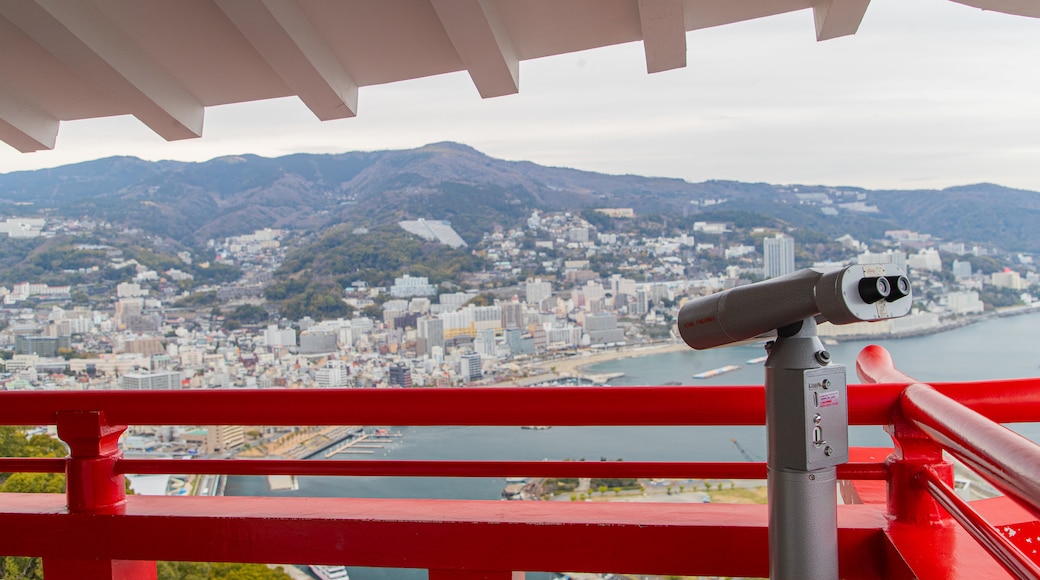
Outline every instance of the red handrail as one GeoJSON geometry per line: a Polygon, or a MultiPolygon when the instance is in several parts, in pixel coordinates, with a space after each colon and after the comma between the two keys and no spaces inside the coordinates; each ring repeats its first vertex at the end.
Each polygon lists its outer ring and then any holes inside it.
{"type": "MultiPolygon", "coordinates": [[[[343,476],[437,477],[507,477],[520,475],[528,477],[602,478],[642,478],[651,477],[673,479],[766,479],[766,463],[732,462],[545,461],[434,461],[268,460],[195,460],[189,461],[165,460],[125,459],[117,463],[116,472],[126,474],[165,474],[173,472],[189,474],[260,475],[343,476]]],[[[887,473],[884,464],[863,462],[840,465],[837,474],[844,479],[869,480],[884,480],[887,473]]]]}
{"type": "Polygon", "coordinates": [[[62,458],[0,458],[0,473],[61,473],[65,471],[66,459],[62,458]]]}
{"type": "MultiPolygon", "coordinates": [[[[107,423],[127,425],[260,425],[283,426],[333,425],[449,425],[494,426],[546,425],[563,426],[713,426],[764,425],[764,386],[747,386],[455,388],[393,389],[245,389],[154,391],[5,392],[0,407],[1,425],[56,425],[58,412],[103,410],[107,423]]],[[[932,384],[936,389],[997,422],[1026,422],[1040,419],[1040,378],[932,384]]],[[[849,385],[849,419],[851,425],[885,425],[906,383],[849,385]]]]}
{"type": "Polygon", "coordinates": [[[1040,446],[948,398],[925,385],[915,384],[909,386],[904,392],[900,408],[904,416],[949,452],[1003,492],[1016,499],[1036,516],[1040,518],[1040,446]]]}
{"type": "Polygon", "coordinates": [[[994,529],[986,520],[931,471],[926,470],[921,473],[924,484],[932,496],[981,544],[1011,573],[1017,578],[1024,580],[1040,578],[1040,568],[1025,555],[1005,537],[994,529]]]}
{"type": "MultiPolygon", "coordinates": [[[[911,384],[904,389],[900,398],[899,409],[904,418],[1005,493],[1015,498],[1040,518],[1040,446],[998,424],[928,385],[922,384],[895,369],[889,354],[882,347],[872,346],[864,349],[857,360],[857,370],[868,377],[883,380],[905,380],[911,384]]],[[[1013,390],[1015,397],[1008,401],[1007,391],[983,391],[986,395],[997,399],[1004,405],[1018,405],[1018,398],[1040,399],[1040,388],[1029,383],[1018,383],[1026,388],[1013,390]]]]}
{"type": "MultiPolygon", "coordinates": [[[[869,346],[862,351],[857,360],[857,371],[863,380],[897,381],[909,383],[902,392],[897,409],[898,417],[891,428],[894,434],[899,430],[898,425],[903,421],[961,461],[1032,513],[1034,517],[1040,517],[1040,446],[1013,432],[929,385],[921,383],[896,369],[888,352],[879,346],[869,346]]],[[[966,502],[957,496],[948,483],[949,469],[945,469],[944,477],[938,476],[929,465],[917,465],[916,477],[921,480],[929,495],[950,514],[1006,569],[1018,578],[1040,578],[1040,567],[1003,536],[966,502]]],[[[1009,388],[1008,382],[989,382],[997,388],[992,390],[980,389],[974,401],[984,401],[983,409],[987,405],[1014,405],[1020,401],[1030,409],[1040,397],[1040,390],[1031,382],[1021,382],[1009,388]]],[[[908,441],[914,438],[911,434],[903,434],[908,441]]],[[[902,491],[909,494],[908,485],[902,491]]]]}
{"type": "MultiPolygon", "coordinates": [[[[241,460],[196,459],[191,461],[160,459],[121,459],[116,462],[115,472],[121,474],[209,474],[255,476],[263,475],[424,477],[509,477],[519,475],[530,477],[602,478],[611,477],[627,478],[650,477],[677,479],[766,479],[765,462],[720,462],[512,461],[421,461],[279,460],[275,459],[241,460]]],[[[66,458],[0,458],[0,473],[63,473],[66,468],[66,458]]],[[[888,476],[884,463],[870,462],[846,463],[838,467],[838,478],[853,480],[883,480],[888,476]]]]}

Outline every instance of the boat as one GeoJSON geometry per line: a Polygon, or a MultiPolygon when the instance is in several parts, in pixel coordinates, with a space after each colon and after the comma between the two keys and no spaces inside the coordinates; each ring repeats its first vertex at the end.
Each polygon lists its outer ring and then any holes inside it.
{"type": "Polygon", "coordinates": [[[768,359],[767,355],[754,358],[746,360],[746,364],[752,365],[761,363],[768,359]]]}
{"type": "Polygon", "coordinates": [[[693,378],[698,379],[703,379],[712,378],[724,374],[738,370],[742,367],[738,365],[727,365],[722,367],[721,367],[693,375],[693,378]]]}
{"type": "Polygon", "coordinates": [[[341,565],[309,565],[309,570],[321,580],[349,580],[349,575],[345,567],[341,565]]]}
{"type": "Polygon", "coordinates": [[[551,429],[551,426],[521,426],[521,429],[534,430],[546,430],[551,429]]]}

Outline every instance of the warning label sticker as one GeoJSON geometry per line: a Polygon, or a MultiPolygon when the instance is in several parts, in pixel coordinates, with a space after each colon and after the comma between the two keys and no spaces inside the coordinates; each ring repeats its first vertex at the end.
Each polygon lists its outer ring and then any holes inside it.
{"type": "Polygon", "coordinates": [[[819,406],[821,408],[839,405],[840,401],[840,393],[836,392],[824,392],[819,394],[819,406]]]}

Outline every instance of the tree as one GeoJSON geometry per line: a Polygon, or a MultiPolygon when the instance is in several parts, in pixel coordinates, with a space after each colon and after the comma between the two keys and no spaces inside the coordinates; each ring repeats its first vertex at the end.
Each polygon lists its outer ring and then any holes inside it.
{"type": "Polygon", "coordinates": [[[9,476],[0,487],[0,492],[15,493],[65,493],[65,474],[51,473],[16,473],[9,476]]]}
{"type": "Polygon", "coordinates": [[[11,578],[15,580],[43,580],[42,562],[40,558],[24,557],[0,557],[0,578],[11,578]]]}
{"type": "Polygon", "coordinates": [[[495,294],[490,292],[485,292],[479,294],[468,301],[465,305],[471,305],[479,307],[490,306],[494,304],[496,298],[497,298],[495,294]]]}
{"type": "Polygon", "coordinates": [[[281,568],[271,569],[261,564],[217,563],[176,562],[157,562],[157,580],[281,580],[291,578],[281,568]]]}
{"type": "MultiPolygon", "coordinates": [[[[12,426],[0,426],[0,457],[60,457],[66,454],[65,446],[59,441],[46,435],[37,434],[27,438],[24,429],[12,426]]],[[[0,474],[0,492],[37,493],[63,493],[65,485],[65,474],[49,473],[16,473],[14,474],[0,474]]],[[[12,578],[22,580],[42,580],[43,574],[40,558],[0,556],[0,578],[12,578]]]]}

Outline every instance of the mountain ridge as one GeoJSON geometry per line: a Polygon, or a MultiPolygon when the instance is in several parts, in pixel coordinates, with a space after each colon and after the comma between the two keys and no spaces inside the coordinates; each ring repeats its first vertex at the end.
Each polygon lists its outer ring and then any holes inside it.
{"type": "Polygon", "coordinates": [[[496,226],[511,227],[534,211],[576,211],[598,207],[632,207],[637,214],[679,218],[702,214],[707,219],[722,212],[746,212],[768,216],[792,227],[807,227],[835,237],[846,231],[876,236],[888,229],[913,229],[947,240],[989,244],[1012,251],[1040,252],[1040,193],[988,183],[960,185],[938,190],[873,190],[852,186],[792,185],[716,180],[693,183],[675,178],[607,174],[493,158],[463,143],[439,142],[412,149],[293,155],[271,158],[249,155],[228,155],[201,162],[145,161],[124,155],[47,169],[0,174],[0,212],[13,215],[40,213],[71,218],[88,217],[130,227],[141,227],[186,247],[198,247],[211,238],[243,234],[266,227],[318,230],[340,224],[357,227],[382,226],[404,219],[447,219],[471,243],[496,226]]]}

